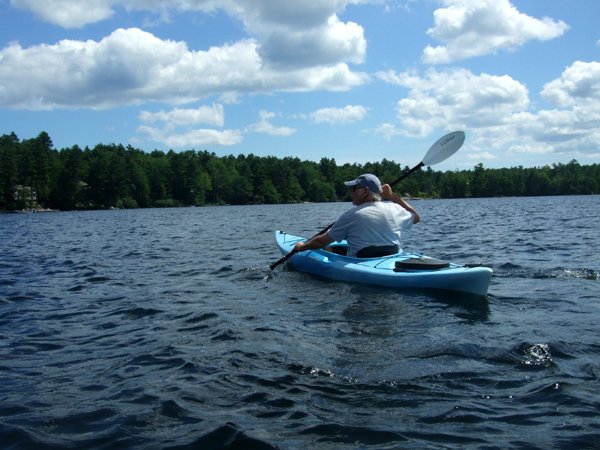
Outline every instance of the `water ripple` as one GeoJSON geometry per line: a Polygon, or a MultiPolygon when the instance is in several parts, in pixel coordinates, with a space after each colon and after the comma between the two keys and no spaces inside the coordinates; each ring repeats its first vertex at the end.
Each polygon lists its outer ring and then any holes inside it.
{"type": "Polygon", "coordinates": [[[267,266],[277,258],[272,229],[278,227],[309,235],[334,219],[348,204],[324,204],[92,212],[0,216],[0,235],[16,236],[0,246],[0,446],[17,449],[100,448],[247,449],[308,448],[593,448],[600,437],[597,413],[600,409],[597,329],[599,304],[597,234],[600,219],[595,196],[566,199],[582,215],[556,240],[562,222],[551,214],[562,199],[471,199],[451,201],[418,201],[424,220],[406,236],[406,246],[446,259],[489,264],[495,272],[487,299],[440,293],[409,292],[332,282],[281,268],[271,272],[267,266]],[[237,239],[224,244],[218,223],[226,223],[237,239]],[[505,215],[517,207],[523,214],[505,215]]]}

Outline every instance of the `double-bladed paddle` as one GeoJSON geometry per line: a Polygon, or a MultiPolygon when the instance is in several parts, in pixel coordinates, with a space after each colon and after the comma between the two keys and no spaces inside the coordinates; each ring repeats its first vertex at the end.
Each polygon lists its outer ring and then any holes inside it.
{"type": "MultiPolygon", "coordinates": [[[[401,181],[419,169],[424,166],[429,166],[437,164],[447,159],[459,150],[463,144],[465,139],[465,133],[462,131],[456,131],[445,135],[439,139],[431,146],[421,162],[390,183],[388,185],[393,186],[401,181]]],[[[298,252],[293,250],[268,267],[272,270],[284,262],[298,252]]],[[[311,239],[322,234],[327,232],[334,224],[334,222],[315,235],[311,239]]]]}

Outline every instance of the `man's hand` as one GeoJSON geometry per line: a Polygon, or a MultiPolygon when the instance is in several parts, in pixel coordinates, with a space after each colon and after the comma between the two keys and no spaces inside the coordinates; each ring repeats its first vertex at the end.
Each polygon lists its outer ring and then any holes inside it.
{"type": "Polygon", "coordinates": [[[393,201],[394,194],[390,185],[388,184],[384,184],[382,187],[382,191],[381,196],[382,198],[387,200],[391,200],[393,201]]]}
{"type": "Polygon", "coordinates": [[[305,242],[304,242],[301,241],[296,243],[293,249],[293,251],[298,252],[304,251],[303,247],[305,246],[305,242]]]}

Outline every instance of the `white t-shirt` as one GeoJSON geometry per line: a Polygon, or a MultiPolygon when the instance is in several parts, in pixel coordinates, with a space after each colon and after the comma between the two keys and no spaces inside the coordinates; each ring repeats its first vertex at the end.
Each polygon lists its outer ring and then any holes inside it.
{"type": "Polygon", "coordinates": [[[409,212],[396,203],[385,201],[374,201],[365,203],[355,207],[342,214],[328,232],[335,241],[348,240],[348,256],[355,256],[358,251],[366,247],[373,246],[397,245],[400,250],[400,240],[402,231],[408,230],[413,224],[413,214],[409,212]]]}

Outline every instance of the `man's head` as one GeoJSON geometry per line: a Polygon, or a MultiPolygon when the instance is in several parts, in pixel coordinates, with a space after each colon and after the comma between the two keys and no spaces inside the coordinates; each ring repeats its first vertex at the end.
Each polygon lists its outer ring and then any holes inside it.
{"type": "Polygon", "coordinates": [[[363,174],[354,180],[345,182],[345,185],[353,189],[352,198],[353,204],[359,205],[368,201],[376,201],[381,199],[380,195],[382,191],[381,183],[377,176],[370,174],[363,174]]]}

